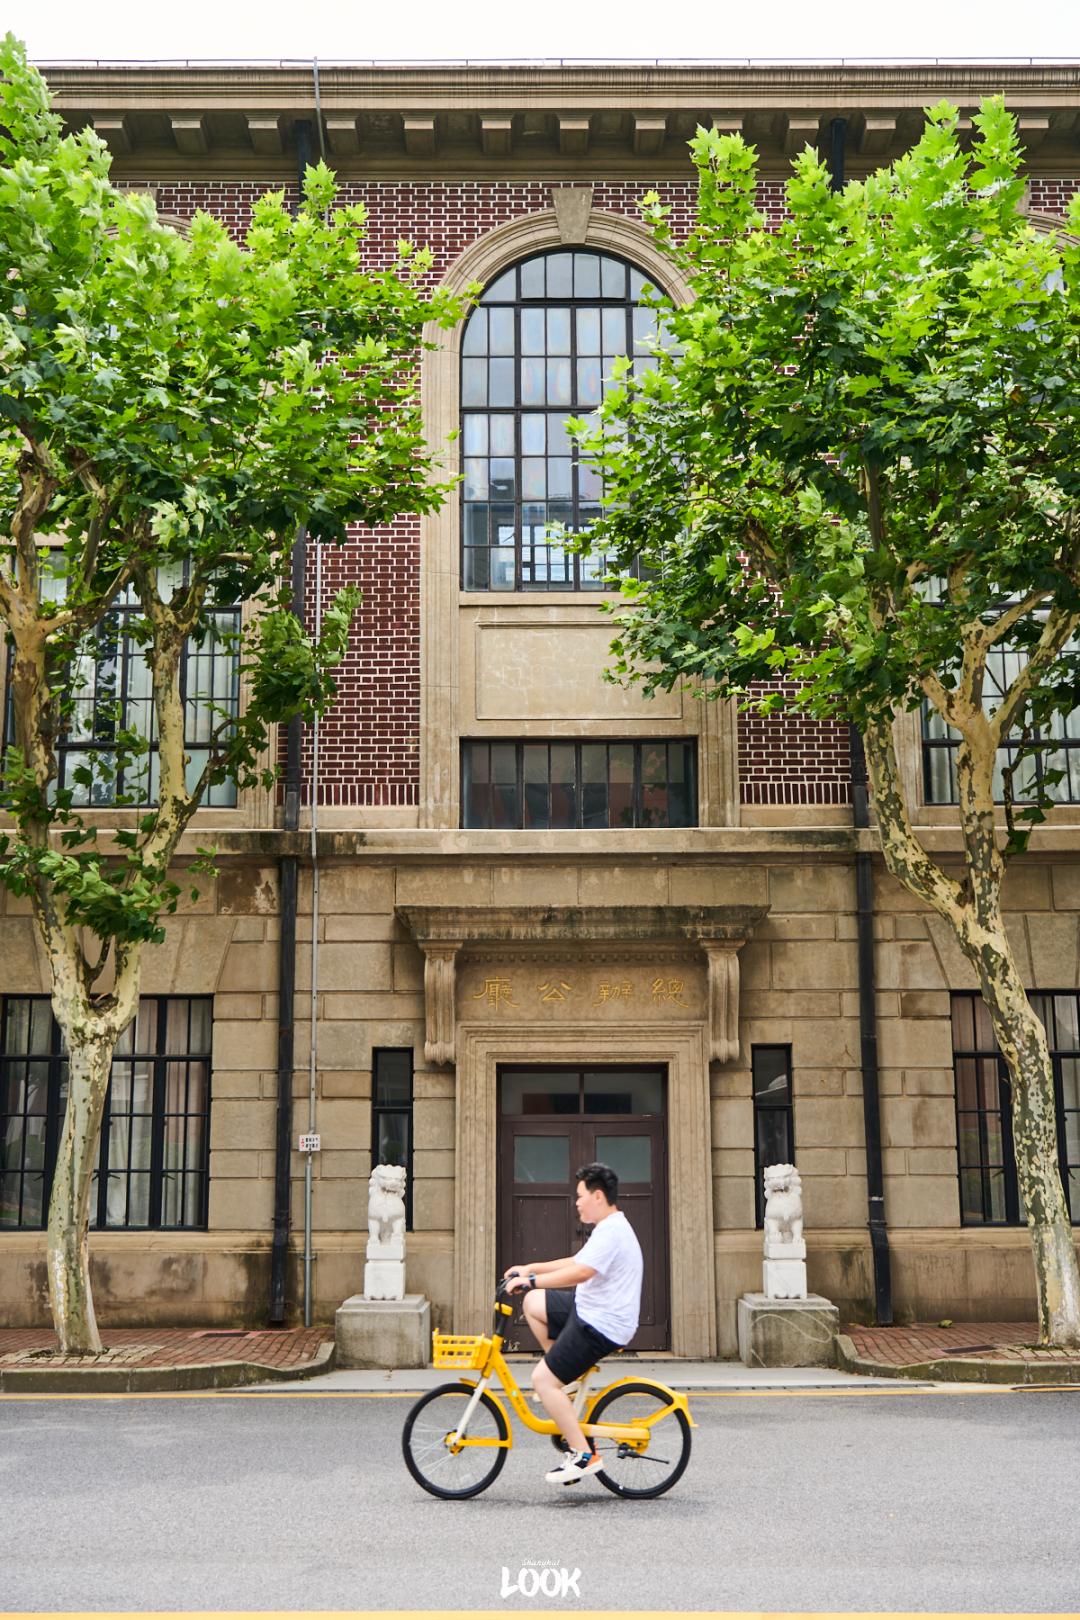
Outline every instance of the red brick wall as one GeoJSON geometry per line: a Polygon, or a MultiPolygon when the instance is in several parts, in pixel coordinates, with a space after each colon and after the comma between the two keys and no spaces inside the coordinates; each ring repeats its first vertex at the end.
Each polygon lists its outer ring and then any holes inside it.
{"type": "MultiPolygon", "coordinates": [[[[416,805],[418,794],[419,674],[419,522],[407,518],[383,529],[354,531],[346,549],[325,548],[323,577],[326,596],[347,580],[359,582],[364,594],[350,653],[338,673],[339,699],[320,729],[320,802],[332,805],[416,805]]],[[[366,253],[372,265],[388,262],[402,236],[432,248],[434,281],[469,244],[504,222],[551,207],[551,186],[547,181],[347,181],[342,198],[365,203],[370,216],[366,253]]],[[[749,804],[842,804],[848,802],[846,730],[795,717],[743,715],[739,723],[742,802],[749,804]]],[[[160,213],[187,218],[200,207],[222,219],[233,232],[243,232],[264,182],[155,182],[160,213]]],[[[594,207],[634,217],[646,182],[602,181],[594,186],[594,207]]],[[[695,187],[688,181],[658,186],[678,234],[690,228],[695,187]]],[[[1076,181],[1032,180],[1031,207],[1039,212],[1062,214],[1076,181]]],[[[771,221],[783,210],[783,183],[767,182],[759,189],[759,206],[771,221]]],[[[311,735],[305,743],[305,782],[312,781],[311,735]]],[[[314,560],[309,567],[309,604],[314,592],[314,560]]]]}

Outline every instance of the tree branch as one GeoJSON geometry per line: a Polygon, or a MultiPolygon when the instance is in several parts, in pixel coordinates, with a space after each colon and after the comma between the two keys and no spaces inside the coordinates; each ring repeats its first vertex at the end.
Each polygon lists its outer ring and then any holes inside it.
{"type": "Polygon", "coordinates": [[[1015,720],[1044,671],[1050,666],[1080,624],[1080,614],[1055,606],[1050,610],[1040,639],[1027,661],[1019,670],[989,722],[995,738],[995,745],[999,746],[1010,730],[1015,720]]]}
{"type": "Polygon", "coordinates": [[[868,722],[863,731],[866,758],[878,820],[883,854],[889,870],[902,884],[954,925],[964,909],[962,887],[933,861],[919,841],[911,824],[895,752],[891,721],[882,719],[868,722]]]}

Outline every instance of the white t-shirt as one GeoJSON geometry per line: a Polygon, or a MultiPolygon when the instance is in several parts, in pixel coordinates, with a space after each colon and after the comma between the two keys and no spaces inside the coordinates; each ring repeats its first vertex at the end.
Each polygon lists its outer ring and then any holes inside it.
{"type": "Polygon", "coordinates": [[[619,1346],[626,1346],[638,1329],[643,1271],[642,1250],[627,1218],[619,1209],[597,1222],[587,1241],[574,1257],[575,1261],[594,1269],[597,1275],[576,1286],[575,1301],[577,1313],[582,1321],[619,1346]]]}

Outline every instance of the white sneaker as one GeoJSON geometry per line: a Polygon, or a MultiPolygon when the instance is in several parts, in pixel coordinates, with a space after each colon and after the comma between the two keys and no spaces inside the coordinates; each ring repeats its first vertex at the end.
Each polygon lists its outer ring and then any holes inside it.
{"type": "Polygon", "coordinates": [[[545,1481],[551,1483],[569,1485],[577,1482],[590,1475],[602,1471],[603,1465],[602,1460],[598,1453],[586,1451],[575,1451],[568,1453],[556,1467],[545,1474],[545,1481]]]}

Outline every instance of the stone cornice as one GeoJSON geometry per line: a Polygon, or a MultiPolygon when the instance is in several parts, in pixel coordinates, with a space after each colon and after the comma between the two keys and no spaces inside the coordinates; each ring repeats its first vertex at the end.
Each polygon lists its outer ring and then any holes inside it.
{"type": "Polygon", "coordinates": [[[454,942],[459,947],[482,943],[572,946],[603,942],[659,944],[671,942],[744,942],[767,913],[768,907],[730,905],[708,906],[504,906],[400,906],[397,912],[422,948],[454,942]]]}
{"type": "MultiPolygon", "coordinates": [[[[847,119],[851,172],[864,171],[905,149],[917,135],[924,106],[950,98],[968,118],[983,94],[1001,91],[1021,119],[1029,159],[1056,172],[1080,172],[1080,61],[837,64],[538,65],[320,64],[320,98],[329,160],[341,171],[373,175],[530,172],[538,175],[685,172],[686,142],[699,122],[742,130],[759,150],[764,168],[782,166],[806,141],[825,141],[831,118],[847,119]]],[[[308,64],[42,63],[58,109],[74,128],[93,123],[115,152],[118,172],[288,174],[293,165],[296,122],[315,118],[314,79],[308,64]]]]}

